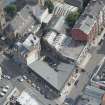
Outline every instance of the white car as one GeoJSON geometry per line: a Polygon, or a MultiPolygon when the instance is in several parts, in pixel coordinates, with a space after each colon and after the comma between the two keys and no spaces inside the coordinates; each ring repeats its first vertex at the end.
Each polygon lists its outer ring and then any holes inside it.
{"type": "Polygon", "coordinates": [[[7,93],[8,89],[4,88],[3,88],[2,92],[5,93],[7,93]]]}
{"type": "Polygon", "coordinates": [[[0,92],[0,96],[3,97],[5,94],[6,93],[0,92]]]}
{"type": "Polygon", "coordinates": [[[10,80],[11,78],[11,77],[7,75],[3,75],[4,78],[10,80]]]}
{"type": "Polygon", "coordinates": [[[27,80],[28,79],[27,76],[23,75],[23,79],[27,80]]]}
{"type": "Polygon", "coordinates": [[[4,41],[5,39],[6,41],[6,37],[2,36],[1,39],[2,40],[4,41]]]}
{"type": "Polygon", "coordinates": [[[9,86],[7,85],[3,88],[8,89],[9,89],[9,86]]]}
{"type": "Polygon", "coordinates": [[[25,80],[23,78],[19,78],[17,79],[19,82],[23,82],[25,80]]]}
{"type": "Polygon", "coordinates": [[[33,83],[32,82],[32,87],[35,88],[37,86],[33,83]]]}
{"type": "Polygon", "coordinates": [[[11,77],[7,75],[7,79],[10,80],[11,78],[11,77]]]}

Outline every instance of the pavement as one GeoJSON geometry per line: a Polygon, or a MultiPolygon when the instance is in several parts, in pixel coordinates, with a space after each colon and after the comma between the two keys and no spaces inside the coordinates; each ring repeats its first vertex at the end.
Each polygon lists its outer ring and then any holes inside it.
{"type": "Polygon", "coordinates": [[[0,55],[0,65],[3,69],[3,74],[8,75],[12,78],[14,78],[20,75],[24,74],[24,70],[22,68],[21,69],[19,65],[18,67],[17,63],[16,65],[13,60],[9,59],[4,55],[0,55]]]}
{"type": "MultiPolygon", "coordinates": [[[[84,66],[86,72],[80,72],[80,74],[78,78],[78,80],[79,80],[77,85],[72,85],[70,89],[69,87],[69,97],[75,100],[79,95],[81,95],[84,88],[87,84],[89,81],[92,74],[96,68],[97,65],[101,60],[104,56],[105,54],[105,39],[103,43],[100,47],[99,44],[96,48],[95,46],[91,48],[93,49],[90,50],[90,54],[92,55],[90,59],[89,58],[89,62],[86,63],[88,64],[84,64],[85,68],[84,66]]],[[[1,53],[0,56],[0,63],[1,65],[4,69],[3,73],[8,75],[12,77],[13,78],[23,74],[25,74],[26,71],[23,70],[25,70],[23,66],[23,68],[20,68],[16,63],[15,65],[14,61],[10,60],[1,53]]]]}
{"type": "MultiPolygon", "coordinates": [[[[92,74],[93,74],[97,67],[97,66],[104,56],[105,54],[105,41],[104,39],[103,45],[99,46],[99,45],[96,47],[92,47],[89,52],[90,53],[89,56],[89,62],[88,60],[87,64],[84,64],[84,68],[86,72],[80,72],[80,75],[78,79],[78,83],[75,87],[75,85],[72,86],[72,90],[70,90],[70,92],[68,96],[69,97],[73,99],[74,100],[75,100],[79,97],[78,96],[82,94],[85,87],[91,78],[92,74]]],[[[64,103],[62,104],[64,105],[64,103]]]]}
{"type": "Polygon", "coordinates": [[[91,54],[89,53],[88,52],[86,56],[80,65],[79,66],[80,68],[85,69],[85,67],[91,58],[91,54]]]}
{"type": "Polygon", "coordinates": [[[69,93],[69,97],[70,97],[75,100],[79,95],[81,95],[83,90],[89,81],[91,77],[91,76],[96,69],[98,63],[101,61],[105,54],[105,38],[103,44],[103,45],[95,47],[93,47],[90,51],[91,55],[92,53],[92,58],[91,56],[90,60],[85,67],[85,71],[87,72],[81,72],[81,75],[80,73],[79,79],[78,86],[74,86],[70,94],[69,93]]]}
{"type": "Polygon", "coordinates": [[[55,100],[58,104],[62,104],[64,101],[66,96],[67,97],[69,95],[72,90],[75,83],[78,79],[80,75],[79,71],[78,73],[74,73],[71,77],[70,75],[69,83],[70,85],[69,87],[68,82],[65,86],[65,87],[62,92],[60,97],[59,98],[55,100]]]}
{"type": "MultiPolygon", "coordinates": [[[[76,86],[74,85],[71,86],[71,88],[69,88],[69,94],[70,92],[69,97],[70,97],[75,100],[81,93],[82,95],[82,91],[87,84],[89,80],[91,75],[95,69],[97,65],[101,60],[103,57],[105,53],[105,39],[102,46],[98,46],[97,48],[95,47],[92,48],[92,50],[90,50],[90,52],[92,55],[92,56],[89,61],[87,65],[85,67],[85,71],[87,72],[80,72],[80,74],[78,78],[78,80],[79,80],[77,85],[76,86]]],[[[5,68],[3,72],[7,74],[8,75],[9,75],[13,78],[20,75],[24,74],[26,71],[24,71],[24,67],[22,68],[21,68],[17,65],[11,60],[10,60],[6,57],[3,55],[1,55],[0,59],[0,63],[3,68],[5,68]]]]}
{"type": "Polygon", "coordinates": [[[105,34],[105,29],[104,29],[101,34],[97,36],[92,44],[93,46],[97,47],[97,46],[101,39],[103,39],[103,38],[105,34]]]}

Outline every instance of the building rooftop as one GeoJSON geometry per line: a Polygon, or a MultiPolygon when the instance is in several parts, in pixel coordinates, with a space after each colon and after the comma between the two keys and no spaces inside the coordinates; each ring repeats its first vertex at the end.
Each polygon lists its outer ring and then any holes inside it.
{"type": "Polygon", "coordinates": [[[51,20],[52,16],[52,14],[49,14],[48,9],[49,8],[45,8],[39,5],[35,5],[37,6],[32,7],[32,12],[35,17],[41,22],[47,23],[51,20]]]}
{"type": "Polygon", "coordinates": [[[53,10],[54,15],[61,16],[66,16],[70,13],[72,12],[76,12],[78,9],[78,7],[72,5],[65,2],[63,3],[61,3],[57,1],[55,2],[54,3],[54,12],[53,10]]]}
{"type": "Polygon", "coordinates": [[[18,51],[19,49],[22,55],[28,52],[29,51],[31,51],[34,47],[35,49],[35,47],[40,41],[40,39],[36,36],[32,34],[27,34],[30,36],[26,37],[26,39],[22,42],[17,42],[15,45],[16,49],[18,46],[18,51]]]}
{"type": "Polygon", "coordinates": [[[55,88],[55,89],[60,90],[63,88],[65,83],[71,74],[74,68],[74,65],[70,64],[66,64],[62,62],[55,62],[49,59],[46,60],[48,60],[46,63],[45,59],[43,60],[41,60],[34,62],[28,66],[31,68],[31,69],[45,80],[55,88]]]}
{"type": "Polygon", "coordinates": [[[88,34],[91,30],[94,25],[95,24],[101,10],[103,9],[105,2],[104,0],[91,0],[88,4],[84,11],[80,17],[77,21],[73,28],[77,28],[81,29],[84,33],[88,34]]]}
{"type": "Polygon", "coordinates": [[[57,52],[58,50],[59,52],[60,53],[64,56],[68,58],[70,58],[74,60],[77,60],[79,56],[80,55],[82,50],[85,48],[86,44],[82,43],[83,42],[76,41],[69,36],[68,36],[64,34],[56,34],[58,33],[51,31],[53,32],[49,32],[45,37],[45,41],[46,39],[48,43],[55,48],[56,48],[57,52]]]}
{"type": "Polygon", "coordinates": [[[50,28],[50,30],[53,30],[59,33],[65,33],[65,17],[63,16],[53,16],[48,25],[48,28],[50,28]]]}
{"type": "Polygon", "coordinates": [[[97,88],[90,86],[86,86],[86,89],[85,89],[83,94],[78,100],[76,105],[100,105],[101,101],[101,98],[104,93],[105,92],[97,88]]]}
{"type": "Polygon", "coordinates": [[[78,41],[76,41],[67,37],[64,41],[64,43],[59,52],[64,56],[71,59],[76,61],[85,47],[87,45],[78,41]]]}
{"type": "Polygon", "coordinates": [[[99,99],[98,101],[96,98],[86,95],[82,96],[82,99],[79,100],[77,104],[78,105],[100,105],[99,99]]]}
{"type": "Polygon", "coordinates": [[[17,99],[18,102],[22,105],[42,105],[44,104],[40,103],[36,100],[36,96],[35,93],[32,93],[34,92],[28,89],[25,89],[17,99]]]}
{"type": "Polygon", "coordinates": [[[25,82],[19,83],[21,84],[17,83],[18,90],[22,91],[19,93],[21,93],[19,97],[17,97],[17,101],[21,103],[23,105],[27,105],[26,103],[30,103],[28,105],[50,105],[48,104],[55,105],[56,105],[56,102],[54,100],[50,100],[46,98],[39,92],[34,88],[30,87],[30,86],[27,82],[23,81],[25,82]],[[20,89],[20,87],[23,87],[23,89],[20,89]],[[27,101],[28,99],[28,102],[27,101]],[[32,103],[33,102],[35,103],[32,103]],[[33,104],[30,104],[31,103],[33,104]]]}
{"type": "Polygon", "coordinates": [[[79,19],[77,21],[73,28],[78,28],[84,32],[84,33],[89,34],[89,33],[94,25],[96,21],[92,18],[88,16],[85,16],[81,15],[79,19]]]}
{"type": "MultiPolygon", "coordinates": [[[[50,92],[45,94],[44,95],[39,92],[36,88],[37,87],[33,88],[25,79],[23,82],[18,81],[22,78],[23,78],[22,75],[26,75],[29,80],[31,80],[32,83],[37,83],[34,81],[36,81],[34,77],[35,76],[33,72],[33,76],[32,77],[28,74],[30,73],[23,74],[26,72],[26,69],[21,68],[20,66],[16,64],[12,61],[8,59],[1,56],[0,57],[1,57],[0,60],[0,65],[2,65],[3,70],[3,74],[8,75],[12,78],[10,80],[4,79],[0,80],[0,92],[4,89],[1,87],[4,87],[8,85],[9,87],[8,91],[7,92],[2,99],[1,95],[0,98],[0,105],[4,105],[2,104],[8,99],[6,98],[12,94],[10,93],[16,89],[19,94],[15,93],[18,95],[20,95],[22,91],[25,91],[29,93],[29,95],[34,94],[34,98],[40,103],[43,103],[40,105],[47,105],[51,104],[52,105],[56,105],[56,102],[53,100],[51,100],[47,98],[45,98],[45,95],[53,94],[53,90],[51,94],[50,92]],[[7,59],[8,61],[5,60],[7,59]],[[32,78],[32,80],[30,79],[32,78]]],[[[41,85],[41,84],[40,82],[41,87],[39,88],[43,89],[45,85],[41,85]]],[[[50,87],[45,89],[47,89],[47,92],[49,88],[50,91],[51,88],[50,87]]],[[[50,95],[51,97],[53,96],[51,95],[50,95]]],[[[45,84],[47,85],[46,82],[45,84]]],[[[39,77],[38,79],[40,79],[39,77]]],[[[55,94],[55,91],[54,92],[55,94]]]]}
{"type": "Polygon", "coordinates": [[[21,33],[21,31],[25,31],[24,30],[27,26],[28,25],[32,25],[30,24],[34,23],[34,19],[32,17],[30,13],[31,11],[31,7],[28,5],[26,5],[21,11],[17,13],[16,17],[11,21],[11,25],[14,30],[18,30],[19,32],[19,29],[21,33]]]}
{"type": "MultiPolygon", "coordinates": [[[[28,103],[28,105],[50,105],[48,104],[55,105],[56,105],[56,102],[54,100],[50,100],[44,97],[43,96],[43,95],[34,88],[31,87],[25,80],[22,82],[18,81],[19,78],[23,78],[21,76],[17,76],[19,77],[16,77],[11,80],[6,80],[4,79],[0,80],[0,93],[1,95],[1,92],[7,90],[3,88],[6,88],[4,87],[8,88],[8,90],[3,97],[0,96],[0,105],[2,105],[6,102],[8,97],[10,98],[12,95],[18,99],[16,100],[14,101],[18,101],[22,104],[20,105],[27,105],[26,103],[28,103]],[[15,95],[14,93],[15,91],[15,95]]],[[[9,100],[8,100],[9,103],[10,100],[9,100]]]]}
{"type": "Polygon", "coordinates": [[[45,10],[46,9],[38,5],[34,6],[33,9],[32,7],[33,13],[37,18],[42,16],[42,15],[45,10]]]}
{"type": "Polygon", "coordinates": [[[4,8],[10,4],[15,2],[17,0],[0,0],[0,7],[4,8]]]}
{"type": "Polygon", "coordinates": [[[64,2],[67,2],[65,3],[70,4],[78,7],[81,8],[83,7],[83,2],[85,1],[81,0],[64,0],[64,2]]]}
{"type": "Polygon", "coordinates": [[[104,0],[91,0],[88,4],[88,5],[85,10],[83,14],[89,15],[93,17],[94,18],[98,16],[100,11],[101,9],[102,11],[103,6],[104,8],[105,2],[104,0]]]}
{"type": "Polygon", "coordinates": [[[13,32],[17,32],[18,34],[22,34],[26,31],[31,31],[33,28],[35,31],[35,26],[37,26],[39,24],[37,20],[36,21],[32,15],[32,7],[30,5],[26,5],[23,9],[18,12],[17,14],[9,24],[7,27],[7,30],[11,32],[12,31],[13,32]]]}
{"type": "Polygon", "coordinates": [[[23,43],[23,47],[24,46],[28,49],[30,49],[30,47],[34,46],[39,43],[40,39],[36,36],[32,34],[30,34],[23,43]]]}

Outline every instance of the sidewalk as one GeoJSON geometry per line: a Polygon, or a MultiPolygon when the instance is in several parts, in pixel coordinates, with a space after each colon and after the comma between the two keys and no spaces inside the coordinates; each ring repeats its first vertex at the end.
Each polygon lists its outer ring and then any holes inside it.
{"type": "Polygon", "coordinates": [[[85,69],[86,66],[92,56],[90,53],[88,53],[82,62],[79,66],[80,68],[85,69]]]}
{"type": "MultiPolygon", "coordinates": [[[[74,73],[71,77],[70,75],[70,78],[68,82],[63,90],[61,94],[61,98],[60,96],[57,100],[58,103],[59,101],[59,104],[63,104],[64,101],[67,96],[69,96],[69,95],[73,88],[74,84],[76,81],[76,79],[77,81],[80,75],[79,71],[78,73],[74,73]],[[68,85],[69,82],[70,85],[68,85]]],[[[56,100],[55,99],[55,101],[56,101],[56,100]]]]}
{"type": "Polygon", "coordinates": [[[103,37],[105,33],[105,27],[104,29],[101,33],[101,34],[96,37],[94,41],[91,45],[95,47],[97,46],[101,39],[103,39],[103,37]]]}

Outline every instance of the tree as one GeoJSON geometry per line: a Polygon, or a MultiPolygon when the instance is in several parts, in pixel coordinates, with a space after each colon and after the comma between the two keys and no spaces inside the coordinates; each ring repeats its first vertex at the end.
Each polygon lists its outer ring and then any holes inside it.
{"type": "Polygon", "coordinates": [[[67,15],[69,16],[66,17],[66,21],[69,26],[73,26],[78,18],[79,18],[80,14],[80,11],[79,10],[75,12],[73,12],[67,15]]]}
{"type": "Polygon", "coordinates": [[[44,5],[46,9],[47,7],[50,14],[51,12],[52,14],[54,7],[53,3],[49,0],[46,0],[44,5]]]}
{"type": "Polygon", "coordinates": [[[15,4],[10,4],[12,5],[7,6],[5,9],[7,13],[7,14],[14,15],[16,13],[17,9],[15,4]]]}

